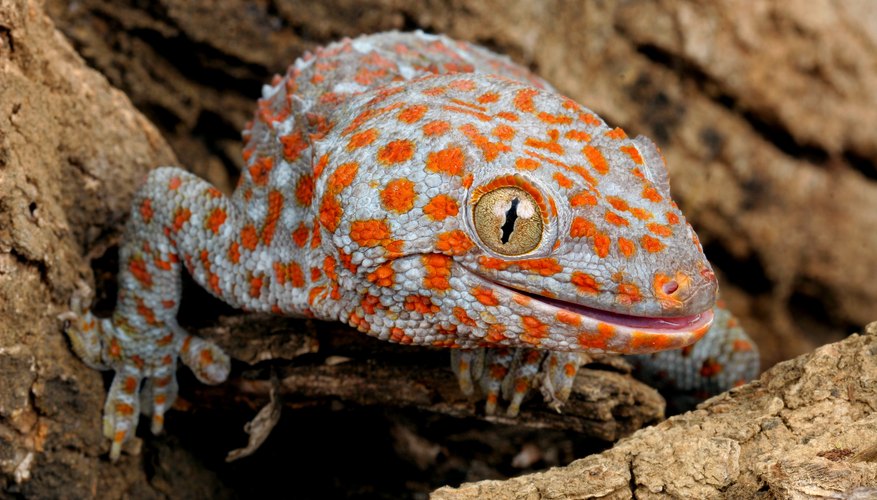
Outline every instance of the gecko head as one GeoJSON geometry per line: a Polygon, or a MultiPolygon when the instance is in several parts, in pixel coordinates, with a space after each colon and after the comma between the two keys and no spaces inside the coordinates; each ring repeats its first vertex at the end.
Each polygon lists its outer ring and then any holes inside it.
{"type": "MultiPolygon", "coordinates": [[[[683,346],[698,340],[710,326],[717,288],[716,279],[693,231],[670,196],[666,167],[657,147],[645,137],[629,138],[621,129],[611,129],[591,111],[559,95],[494,76],[459,74],[425,78],[352,100],[348,125],[333,130],[324,156],[332,171],[317,189],[325,194],[319,217],[334,227],[332,242],[351,271],[355,285],[387,314],[372,318],[369,328],[389,317],[392,323],[454,332],[447,345],[524,345],[559,350],[600,350],[622,352],[646,352],[683,346]]],[[[444,341],[438,333],[427,337],[434,343],[444,341]]],[[[356,309],[358,319],[369,314],[366,309],[356,309]]]]}

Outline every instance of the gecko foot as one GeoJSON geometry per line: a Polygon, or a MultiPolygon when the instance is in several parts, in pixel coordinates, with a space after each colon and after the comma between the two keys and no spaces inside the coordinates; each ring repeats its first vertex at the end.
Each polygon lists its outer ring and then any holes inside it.
{"type": "Polygon", "coordinates": [[[478,388],[486,400],[484,412],[488,415],[496,414],[500,398],[507,401],[506,416],[517,417],[522,402],[531,388],[539,387],[550,407],[558,410],[568,400],[580,362],[580,353],[553,352],[521,348],[498,348],[490,349],[452,350],[452,368],[456,375],[462,391],[468,395],[473,395],[478,388]]]}
{"type": "Polygon", "coordinates": [[[163,430],[164,415],[176,399],[178,388],[175,373],[177,357],[190,368],[200,381],[207,384],[218,384],[226,379],[230,369],[230,359],[220,348],[211,342],[188,334],[172,320],[155,321],[147,327],[140,321],[127,321],[125,317],[117,312],[113,319],[97,319],[85,305],[90,294],[87,286],[81,286],[70,301],[71,310],[58,316],[65,321],[65,330],[73,350],[88,366],[100,370],[113,369],[115,373],[104,405],[103,434],[111,440],[110,459],[115,462],[120,456],[123,444],[133,436],[141,412],[151,416],[151,430],[155,435],[163,430]]]}

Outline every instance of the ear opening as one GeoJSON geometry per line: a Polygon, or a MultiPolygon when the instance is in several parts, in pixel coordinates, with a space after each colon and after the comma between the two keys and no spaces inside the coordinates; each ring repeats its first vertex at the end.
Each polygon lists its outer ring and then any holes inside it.
{"type": "Polygon", "coordinates": [[[661,194],[667,198],[671,198],[670,191],[669,176],[664,158],[656,144],[648,138],[641,135],[633,139],[634,142],[644,161],[644,174],[655,186],[661,194]]]}

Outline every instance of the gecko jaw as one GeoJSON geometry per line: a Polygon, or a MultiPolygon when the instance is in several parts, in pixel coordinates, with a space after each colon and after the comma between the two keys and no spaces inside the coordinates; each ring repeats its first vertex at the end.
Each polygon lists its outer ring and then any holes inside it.
{"type": "MultiPolygon", "coordinates": [[[[473,273],[496,290],[513,298],[517,295],[526,297],[531,303],[528,307],[540,307],[553,313],[562,312],[578,315],[584,324],[592,325],[596,329],[609,327],[621,338],[631,338],[635,336],[662,339],[660,343],[669,342],[669,348],[682,347],[698,341],[709,329],[714,319],[713,308],[691,315],[668,317],[652,317],[631,315],[598,309],[584,305],[548,297],[497,282],[476,273],[473,273]]],[[[649,352],[662,349],[647,349],[642,352],[649,352]]]]}

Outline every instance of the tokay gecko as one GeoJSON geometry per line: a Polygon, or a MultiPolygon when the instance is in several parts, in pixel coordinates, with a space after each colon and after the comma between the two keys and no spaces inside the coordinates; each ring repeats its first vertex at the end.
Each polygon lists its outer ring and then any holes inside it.
{"type": "MultiPolygon", "coordinates": [[[[686,347],[703,337],[712,324],[718,284],[696,236],[671,198],[666,167],[657,146],[644,136],[631,138],[508,59],[476,46],[432,34],[391,32],[343,40],[305,55],[264,89],[253,120],[243,132],[245,168],[231,197],[186,171],[171,166],[153,170],[135,197],[120,249],[119,298],[111,319],[94,318],[82,293],[75,296],[64,316],[73,349],[90,367],[115,370],[104,411],[104,434],[113,441],[110,456],[114,461],[135,430],[140,413],[151,415],[152,431],[158,433],[177,394],[176,363],[181,359],[203,383],[219,383],[229,375],[230,358],[213,343],[188,334],[176,322],[183,266],[211,294],[242,310],[342,321],[374,337],[392,342],[452,348],[452,366],[465,393],[482,392],[488,415],[496,412],[501,399],[508,400],[507,414],[515,415],[527,390],[538,386],[551,404],[559,407],[569,396],[581,352],[647,353],[686,347]]],[[[725,388],[757,372],[757,352],[744,336],[726,340],[724,326],[708,336],[710,352],[685,365],[685,351],[656,359],[658,372],[689,380],[722,372],[725,388]]]]}

